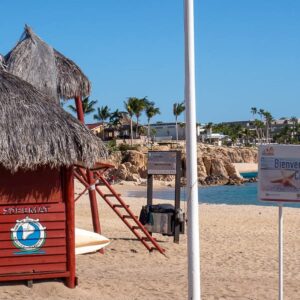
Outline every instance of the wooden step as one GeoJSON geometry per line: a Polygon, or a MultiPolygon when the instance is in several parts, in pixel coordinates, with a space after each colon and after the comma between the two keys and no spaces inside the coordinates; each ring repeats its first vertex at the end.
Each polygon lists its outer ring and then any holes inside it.
{"type": "Polygon", "coordinates": [[[132,226],[132,229],[135,230],[140,230],[142,229],[138,226],[132,226]]]}
{"type": "MultiPolygon", "coordinates": [[[[151,247],[149,251],[151,252],[154,251],[160,251],[155,247],[151,247]]],[[[162,252],[165,252],[165,249],[161,248],[162,252]]]]}
{"type": "Polygon", "coordinates": [[[122,218],[125,219],[129,219],[129,218],[133,219],[132,216],[128,215],[123,215],[122,218]]]}
{"type": "MultiPolygon", "coordinates": [[[[125,219],[130,219],[128,218],[133,219],[133,217],[129,215],[123,215],[122,218],[125,219]]],[[[134,217],[138,219],[138,216],[136,216],[134,217]]]]}
{"type": "MultiPolygon", "coordinates": [[[[124,206],[120,204],[115,204],[114,203],[113,208],[124,208],[124,206]]],[[[131,206],[127,205],[125,206],[128,208],[131,206]]]]}
{"type": "MultiPolygon", "coordinates": [[[[115,195],[113,194],[104,194],[104,197],[115,197],[115,195]]],[[[116,195],[120,197],[121,195],[122,194],[118,194],[116,195]]]]}
{"type": "MultiPolygon", "coordinates": [[[[142,237],[141,240],[145,241],[149,241],[147,242],[151,241],[148,237],[142,237]]],[[[153,240],[156,241],[156,238],[152,237],[153,240]]]]}

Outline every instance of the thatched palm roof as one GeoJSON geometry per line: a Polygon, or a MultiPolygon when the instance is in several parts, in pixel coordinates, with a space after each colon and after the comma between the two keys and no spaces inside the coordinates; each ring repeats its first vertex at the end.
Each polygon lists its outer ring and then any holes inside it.
{"type": "Polygon", "coordinates": [[[5,57],[7,68],[9,72],[21,78],[30,83],[44,93],[53,98],[58,102],[58,98],[66,100],[74,98],[77,96],[86,97],[90,94],[91,86],[88,79],[77,65],[71,60],[67,58],[43,41],[33,32],[31,28],[26,25],[24,32],[20,40],[17,44],[5,57]]]}
{"type": "Polygon", "coordinates": [[[4,68],[5,61],[4,57],[0,52],[0,68],[4,68]]]}
{"type": "Polygon", "coordinates": [[[20,168],[23,169],[34,169],[39,166],[44,165],[49,165],[52,167],[69,166],[75,164],[79,161],[90,167],[102,158],[106,158],[106,150],[101,141],[76,119],[66,112],[58,105],[53,105],[46,96],[39,91],[30,84],[19,78],[5,71],[0,65],[0,164],[13,172],[20,168]]]}

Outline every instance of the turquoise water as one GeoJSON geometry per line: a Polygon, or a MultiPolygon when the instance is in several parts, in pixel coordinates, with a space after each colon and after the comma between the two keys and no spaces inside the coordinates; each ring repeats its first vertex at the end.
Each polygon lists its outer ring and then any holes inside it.
{"type": "Polygon", "coordinates": [[[255,172],[248,172],[246,173],[240,173],[241,176],[245,178],[252,178],[257,177],[257,174],[259,173],[255,172]]]}
{"type": "MultiPolygon", "coordinates": [[[[235,185],[233,186],[230,185],[209,187],[201,187],[198,192],[199,198],[199,203],[216,204],[239,205],[249,205],[272,206],[277,205],[276,203],[262,202],[257,199],[257,183],[247,183],[239,186],[235,185]]],[[[153,198],[163,199],[170,200],[174,200],[174,190],[170,188],[165,190],[161,190],[153,191],[153,198]]],[[[137,196],[146,197],[146,192],[130,192],[127,196],[137,196]]],[[[186,192],[185,188],[181,188],[181,199],[184,200],[186,199],[186,192]]],[[[295,204],[285,204],[285,206],[290,207],[300,207],[300,204],[295,204]]]]}

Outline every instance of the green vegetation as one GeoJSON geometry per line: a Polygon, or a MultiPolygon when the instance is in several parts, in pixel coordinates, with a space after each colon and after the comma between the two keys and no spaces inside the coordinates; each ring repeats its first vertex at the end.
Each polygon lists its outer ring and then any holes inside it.
{"type": "Polygon", "coordinates": [[[127,101],[128,102],[124,101],[124,105],[126,112],[127,112],[130,119],[130,130],[131,146],[133,143],[133,128],[132,119],[134,114],[133,109],[133,102],[138,98],[133,97],[129,97],[127,101]]]}
{"type": "Polygon", "coordinates": [[[285,124],[281,130],[273,136],[273,138],[274,142],[278,143],[291,144],[300,144],[299,138],[300,134],[300,127],[298,123],[298,119],[296,119],[292,117],[290,120],[292,122],[292,126],[285,124]]]}
{"type": "Polygon", "coordinates": [[[236,124],[223,124],[223,123],[212,125],[212,123],[210,123],[208,128],[212,128],[212,132],[215,133],[221,133],[228,136],[233,143],[237,142],[238,139],[243,139],[245,140],[245,144],[249,145],[250,141],[253,136],[252,132],[247,129],[248,128],[244,128],[240,125],[236,124]]]}
{"type": "Polygon", "coordinates": [[[173,106],[173,115],[175,116],[176,130],[176,140],[178,143],[178,125],[177,127],[178,116],[181,115],[182,112],[184,112],[185,108],[184,102],[180,102],[182,103],[174,103],[173,106]]]}
{"type": "Polygon", "coordinates": [[[121,144],[116,148],[120,151],[134,150],[138,150],[139,146],[140,145],[134,145],[132,146],[128,144],[123,144],[125,143],[121,144]]]}
{"type": "Polygon", "coordinates": [[[150,102],[147,98],[148,97],[141,98],[133,97],[129,97],[127,101],[128,102],[124,102],[124,105],[127,112],[130,118],[131,123],[130,126],[131,146],[133,142],[133,132],[132,119],[134,115],[136,118],[136,131],[135,136],[138,137],[139,135],[139,119],[143,111],[147,108],[147,104],[149,103],[153,103],[154,105],[154,102],[150,102]]]}
{"type": "Polygon", "coordinates": [[[117,151],[137,150],[138,150],[139,146],[140,145],[132,145],[134,146],[127,144],[123,143],[117,146],[116,144],[116,140],[113,140],[106,142],[106,146],[109,152],[111,153],[117,151]]]}
{"type": "Polygon", "coordinates": [[[148,142],[149,140],[151,131],[150,128],[150,120],[156,115],[160,114],[160,109],[157,107],[155,107],[155,103],[148,100],[146,102],[145,113],[147,117],[147,121],[148,125],[147,134],[148,142]]]}
{"type": "Polygon", "coordinates": [[[266,111],[263,109],[256,109],[258,108],[252,106],[251,111],[251,112],[254,118],[257,113],[260,117],[260,120],[256,119],[253,122],[256,132],[256,137],[259,143],[260,142],[265,142],[269,143],[270,141],[270,129],[272,125],[273,117],[270,112],[266,111]]]}
{"type": "MultiPolygon", "coordinates": [[[[95,106],[97,102],[97,100],[89,100],[89,97],[88,97],[82,100],[82,106],[84,115],[86,115],[90,114],[95,111],[95,106]]],[[[72,112],[77,113],[77,110],[75,106],[71,105],[68,106],[68,107],[72,112]]]]}
{"type": "MultiPolygon", "coordinates": [[[[110,119],[111,114],[110,113],[110,108],[109,110],[108,106],[101,106],[101,108],[97,108],[97,114],[94,114],[94,119],[98,121],[102,122],[103,130],[104,128],[104,123],[109,117],[110,119]]],[[[102,138],[104,141],[104,129],[102,132],[102,138]]]]}
{"type": "Polygon", "coordinates": [[[221,133],[228,136],[233,143],[239,142],[247,146],[248,145],[259,143],[276,143],[295,144],[299,144],[300,132],[300,126],[298,123],[298,118],[294,116],[287,118],[283,117],[279,119],[280,122],[274,120],[271,113],[263,109],[258,109],[255,107],[251,107],[250,111],[254,121],[249,121],[247,126],[236,123],[222,123],[218,124],[208,123],[205,127],[207,133],[221,133]],[[257,114],[259,118],[254,118],[257,114]]]}
{"type": "MultiPolygon", "coordinates": [[[[213,124],[212,122],[207,123],[204,128],[211,144],[212,140],[211,133],[219,133],[228,136],[228,141],[233,144],[253,145],[259,143],[276,143],[299,144],[300,136],[300,125],[297,117],[293,116],[289,118],[283,117],[276,121],[273,118],[272,114],[264,109],[251,106],[250,110],[253,120],[248,122],[238,122],[213,124]]],[[[131,141],[130,146],[126,144],[117,147],[113,141],[109,142],[108,148],[117,150],[120,148],[122,151],[136,148],[133,144],[133,139],[143,135],[147,134],[148,141],[155,136],[156,131],[150,128],[150,123],[151,119],[160,113],[160,108],[155,106],[155,102],[151,101],[146,97],[142,98],[130,97],[124,103],[125,112],[130,120],[130,135],[131,141]],[[140,117],[144,112],[147,119],[147,132],[145,127],[139,125],[140,117]],[[134,116],[136,121],[134,134],[133,130],[133,120],[134,116]]],[[[107,105],[96,108],[97,100],[91,100],[87,97],[82,101],[84,114],[87,115],[96,111],[93,118],[103,124],[102,137],[104,140],[104,130],[107,119],[109,127],[113,128],[117,131],[122,129],[122,120],[125,114],[117,109],[112,112],[107,105]]],[[[185,110],[184,102],[177,102],[173,104],[173,115],[175,116],[176,136],[176,140],[178,143],[178,125],[185,126],[178,123],[178,118],[185,110]]],[[[69,105],[70,111],[77,112],[76,107],[69,105]]],[[[155,122],[159,124],[164,122],[155,122]]]]}

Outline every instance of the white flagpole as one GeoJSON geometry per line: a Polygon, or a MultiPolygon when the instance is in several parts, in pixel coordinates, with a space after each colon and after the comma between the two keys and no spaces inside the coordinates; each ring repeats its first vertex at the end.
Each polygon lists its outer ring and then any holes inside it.
{"type": "Polygon", "coordinates": [[[278,226],[279,234],[279,242],[278,240],[279,248],[279,295],[278,299],[281,300],[283,300],[283,204],[281,203],[279,203],[279,222],[278,226]]]}
{"type": "Polygon", "coordinates": [[[185,95],[186,117],[186,153],[187,169],[188,221],[188,299],[193,300],[200,300],[201,296],[200,281],[200,255],[199,228],[198,205],[198,191],[197,168],[197,147],[196,124],[196,108],[195,85],[195,70],[194,37],[194,6],[193,0],[184,0],[185,37],[185,95]]]}

